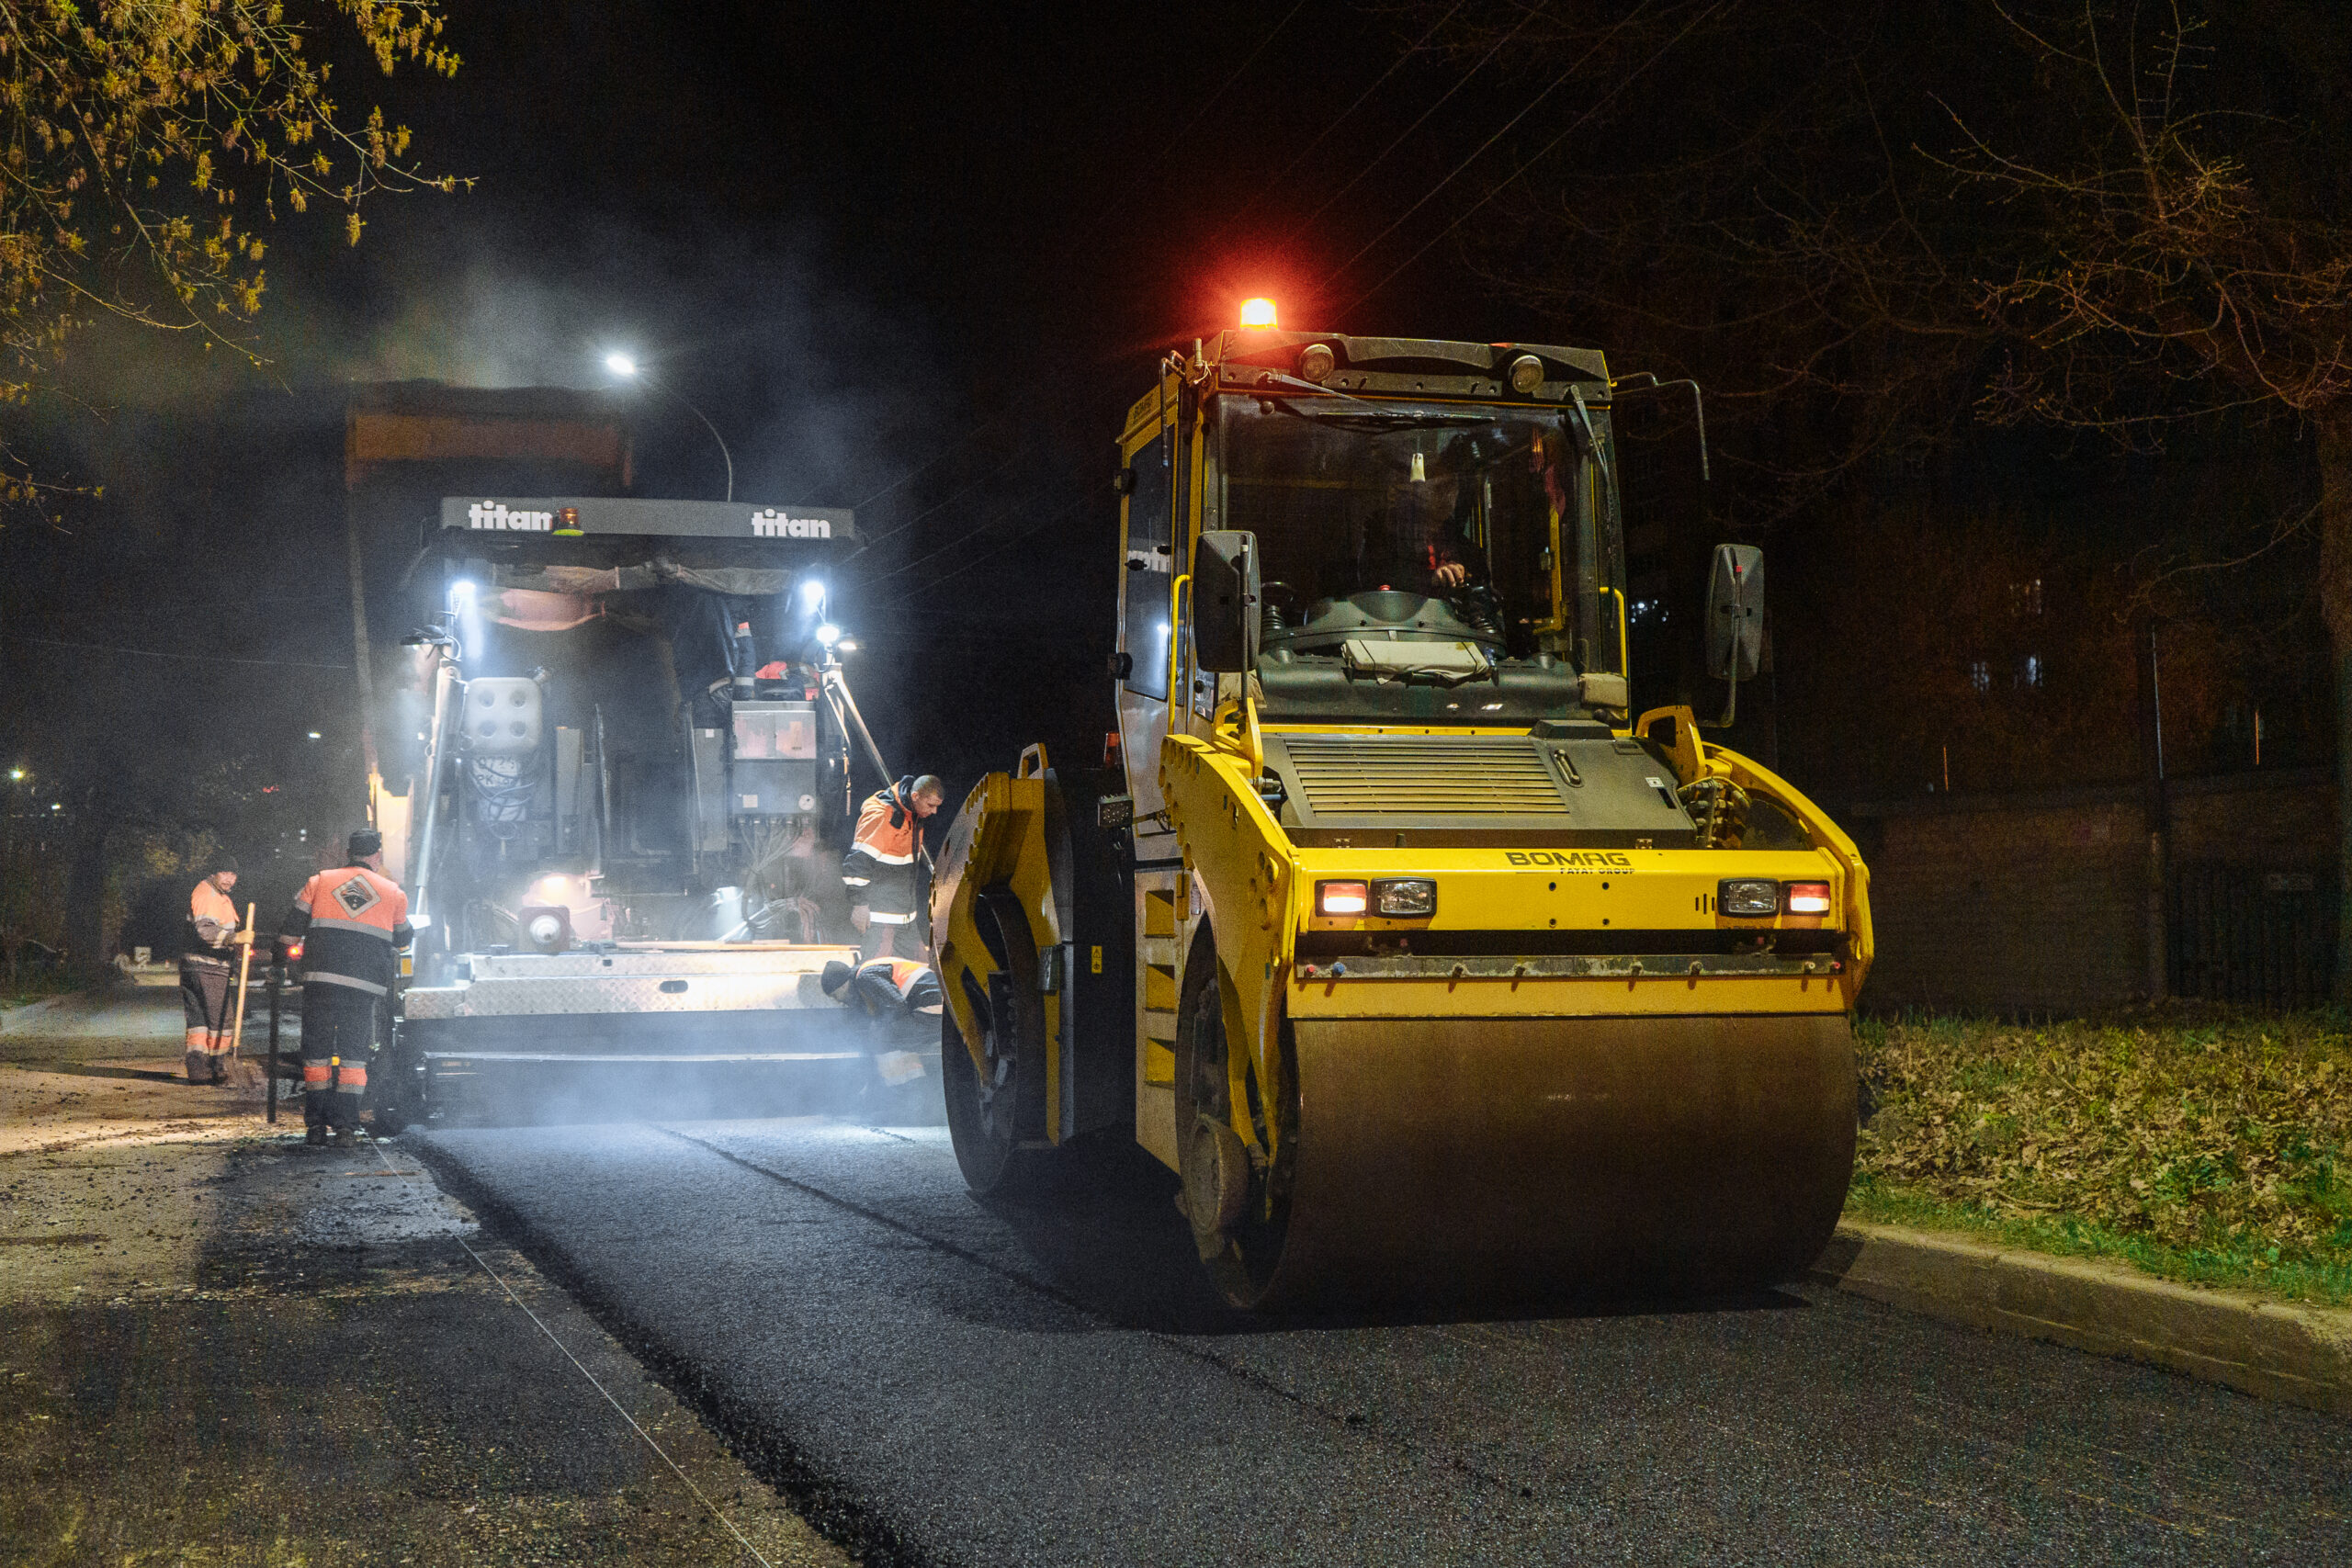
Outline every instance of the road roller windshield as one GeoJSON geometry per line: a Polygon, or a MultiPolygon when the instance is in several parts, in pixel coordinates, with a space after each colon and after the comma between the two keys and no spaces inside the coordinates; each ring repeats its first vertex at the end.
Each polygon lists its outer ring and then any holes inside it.
{"type": "Polygon", "coordinates": [[[1561,716],[1576,705],[1577,673],[1620,670],[1615,594],[1619,556],[1606,484],[1559,411],[1471,405],[1391,403],[1329,396],[1226,399],[1216,419],[1214,471],[1222,518],[1258,539],[1263,606],[1261,676],[1269,714],[1400,715],[1445,722],[1512,724],[1561,716]]]}

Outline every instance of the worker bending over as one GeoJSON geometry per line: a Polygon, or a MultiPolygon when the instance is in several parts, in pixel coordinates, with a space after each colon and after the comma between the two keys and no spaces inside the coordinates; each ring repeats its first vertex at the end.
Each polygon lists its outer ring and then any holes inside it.
{"type": "Polygon", "coordinates": [[[243,930],[231,893],[238,879],[237,863],[230,856],[217,856],[191,895],[190,931],[181,958],[180,979],[186,1022],[185,1066],[190,1083],[225,1083],[231,1042],[229,1016],[237,948],[251,942],[251,933],[243,930]]]}
{"type": "Polygon", "coordinates": [[[897,1021],[900,1017],[939,1019],[944,998],[937,975],[927,964],[907,959],[881,959],[863,964],[855,968],[838,961],[827,963],[820,975],[822,992],[871,1021],[885,1023],[897,1021]]]}
{"type": "Polygon", "coordinates": [[[944,800],[944,785],[935,775],[909,776],[870,796],[863,806],[852,845],[842,860],[842,877],[850,896],[852,922],[863,935],[862,948],[867,958],[892,956],[897,931],[916,919],[917,886],[916,864],[923,820],[934,814],[944,800]]]}
{"type": "Polygon", "coordinates": [[[281,930],[305,944],[302,1010],[302,1066],[308,1144],[324,1145],[331,1131],[337,1147],[353,1147],[379,1017],[397,974],[396,950],[407,947],[413,939],[406,894],[382,872],[381,834],[365,828],[349,835],[347,866],[317,874],[303,886],[281,930]]]}
{"type": "MultiPolygon", "coordinates": [[[[854,969],[840,961],[827,963],[820,977],[823,991],[861,1021],[862,1032],[870,1040],[876,1077],[866,1092],[887,1094],[910,1087],[927,1075],[922,1055],[906,1045],[938,1038],[944,998],[937,974],[927,964],[910,959],[886,958],[862,964],[854,969]]],[[[887,1112],[888,1107],[878,1104],[871,1108],[887,1112]]]]}

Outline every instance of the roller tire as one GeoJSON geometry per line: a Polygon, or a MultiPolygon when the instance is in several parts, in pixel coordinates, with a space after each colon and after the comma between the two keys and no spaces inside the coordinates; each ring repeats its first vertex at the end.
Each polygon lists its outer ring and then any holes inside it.
{"type": "Polygon", "coordinates": [[[378,1054],[370,1067],[365,1107],[370,1126],[385,1136],[394,1136],[424,1115],[414,1077],[407,1068],[409,1055],[395,1025],[392,1043],[378,1054]]]}
{"type": "Polygon", "coordinates": [[[1177,1142],[1187,1217],[1193,1219],[1194,1243],[1217,1290],[1233,1307],[1252,1311],[1273,1304],[1269,1293],[1283,1253],[1289,1221],[1288,1202],[1268,1196],[1269,1171],[1250,1171],[1239,1138],[1232,1130],[1226,1031],[1214,947],[1203,942],[1188,963],[1186,993],[1179,1021],[1175,1067],[1177,1142]],[[1224,1212],[1216,1218],[1207,1212],[1212,1202],[1224,1212]]]}
{"type": "Polygon", "coordinates": [[[960,1170],[972,1192],[983,1198],[1009,1197],[1032,1181],[1048,1149],[1044,1146],[1045,1041],[1035,947],[1018,901],[1007,891],[993,888],[979,895],[974,915],[999,938],[991,955],[1001,957],[1004,966],[990,976],[989,1012],[982,1019],[985,1055],[995,1067],[993,1083],[986,1086],[949,1009],[942,1009],[942,1074],[948,1127],[960,1170]]]}

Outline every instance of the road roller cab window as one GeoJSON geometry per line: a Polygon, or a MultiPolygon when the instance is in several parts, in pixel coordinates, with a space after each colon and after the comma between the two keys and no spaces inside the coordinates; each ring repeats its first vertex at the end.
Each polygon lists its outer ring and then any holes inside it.
{"type": "Polygon", "coordinates": [[[1257,536],[1264,609],[1261,676],[1269,715],[1341,713],[1508,725],[1560,716],[1575,705],[1578,670],[1617,671],[1613,523],[1595,491],[1606,492],[1558,412],[1430,404],[1374,405],[1349,398],[1222,399],[1218,411],[1216,477],[1222,525],[1257,536]]]}

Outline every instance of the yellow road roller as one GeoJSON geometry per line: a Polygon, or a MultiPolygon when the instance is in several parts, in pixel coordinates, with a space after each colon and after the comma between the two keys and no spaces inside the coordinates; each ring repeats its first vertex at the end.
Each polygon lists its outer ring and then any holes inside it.
{"type": "MultiPolygon", "coordinates": [[[[958,1165],[976,1193],[1002,1194],[1089,1134],[1129,1135],[1181,1178],[1179,1202],[1218,1290],[1238,1307],[1324,1306],[1396,1297],[1723,1291],[1797,1275],[1829,1238],[1849,1180],[1857,1116],[1849,1015],[1871,956],[1866,869],[1849,838],[1786,781],[1709,740],[1688,706],[1634,713],[1614,416],[1644,383],[1614,382],[1599,351],[1295,332],[1261,324],[1168,355],[1119,437],[1122,572],[1112,678],[1120,728],[1102,768],[1057,768],[1040,746],[976,785],[949,830],[930,905],[944,1009],[943,1081],[958,1165]]],[[[1707,667],[1731,692],[1760,668],[1763,562],[1753,547],[1718,546],[1706,597],[1707,667]]]]}

